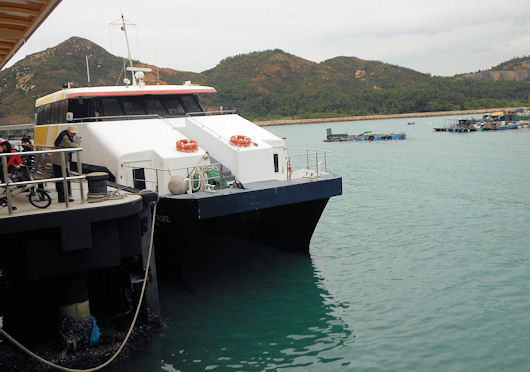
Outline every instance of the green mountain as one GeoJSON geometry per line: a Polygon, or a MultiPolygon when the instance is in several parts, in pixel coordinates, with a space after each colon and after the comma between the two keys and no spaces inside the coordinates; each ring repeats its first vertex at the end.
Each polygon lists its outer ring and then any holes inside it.
{"type": "MultiPolygon", "coordinates": [[[[135,65],[151,67],[153,72],[146,74],[146,83],[179,84],[187,80],[197,83],[214,86],[219,94],[205,96],[202,103],[209,108],[220,107],[238,109],[241,114],[251,119],[300,118],[452,110],[525,105],[530,91],[529,79],[519,79],[523,71],[528,72],[529,57],[513,59],[487,71],[450,77],[435,77],[406,68],[377,61],[368,61],[353,57],[337,57],[318,63],[276,49],[234,56],[225,59],[212,69],[199,73],[180,71],[142,64],[136,60],[135,65]],[[502,74],[504,79],[494,79],[495,74],[502,74]]],[[[74,37],[54,47],[28,56],[10,68],[0,72],[0,119],[2,123],[28,122],[32,120],[35,99],[60,89],[64,82],[70,82],[72,86],[87,86],[85,56],[88,56],[92,85],[115,85],[123,79],[124,58],[112,55],[97,45],[85,39],[74,37]]]]}
{"type": "Polygon", "coordinates": [[[376,114],[456,110],[525,105],[530,89],[528,82],[508,81],[491,81],[458,77],[435,77],[409,69],[377,61],[367,61],[352,57],[337,57],[318,64],[278,50],[269,50],[227,58],[214,68],[200,73],[206,83],[216,87],[220,94],[208,98],[207,102],[212,106],[236,107],[243,115],[252,119],[305,118],[376,114]]]}
{"type": "Polygon", "coordinates": [[[423,82],[429,79],[430,75],[424,74],[410,69],[384,63],[377,61],[368,61],[353,57],[336,57],[320,63],[341,73],[343,85],[351,87],[356,86],[360,88],[387,89],[393,89],[416,83],[423,82]]]}
{"type": "MultiPolygon", "coordinates": [[[[11,67],[0,72],[0,119],[3,124],[27,123],[33,121],[34,105],[36,99],[43,96],[61,89],[64,83],[68,82],[74,87],[88,86],[86,64],[86,57],[88,57],[91,85],[116,85],[125,76],[122,74],[124,62],[123,58],[114,56],[98,45],[82,38],[72,37],[59,45],[28,56],[11,67]]],[[[159,74],[161,79],[175,79],[180,83],[190,79],[197,80],[196,77],[200,74],[181,72],[169,69],[160,69],[159,74]]],[[[148,82],[157,83],[156,75],[150,74],[148,82]]],[[[136,60],[135,65],[140,63],[136,60]]]]}

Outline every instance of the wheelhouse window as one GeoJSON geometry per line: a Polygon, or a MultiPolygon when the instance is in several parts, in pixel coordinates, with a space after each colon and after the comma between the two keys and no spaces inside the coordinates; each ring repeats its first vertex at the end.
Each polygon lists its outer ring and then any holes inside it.
{"type": "MultiPolygon", "coordinates": [[[[118,116],[122,115],[122,112],[118,98],[102,98],[101,101],[100,108],[101,112],[99,112],[99,115],[93,115],[96,116],[118,116]]],[[[75,118],[75,113],[74,116],[75,118]]]]}
{"type": "Polygon", "coordinates": [[[62,122],[66,122],[67,105],[67,101],[57,101],[59,102],[54,102],[47,105],[41,106],[37,108],[37,123],[45,124],[49,124],[62,122]]]}
{"type": "Polygon", "coordinates": [[[135,116],[152,115],[158,115],[165,118],[172,117],[180,117],[189,113],[204,112],[195,94],[175,94],[173,95],[154,95],[132,96],[100,97],[93,97],[73,98],[40,106],[37,109],[37,124],[43,124],[66,123],[66,112],[72,112],[74,121],[84,121],[105,120],[105,117],[123,117],[123,119],[135,119],[135,116]]]}
{"type": "Polygon", "coordinates": [[[145,115],[147,114],[144,103],[146,97],[123,97],[121,101],[122,101],[124,112],[124,114],[129,116],[140,115],[145,115]]]}
{"type": "Polygon", "coordinates": [[[181,100],[176,96],[168,96],[163,100],[168,111],[168,116],[172,117],[185,115],[183,114],[187,113],[182,105],[181,100]]]}
{"type": "Polygon", "coordinates": [[[156,97],[147,97],[145,100],[145,106],[146,112],[148,115],[157,114],[161,116],[166,117],[168,112],[161,99],[159,99],[156,97]]]}
{"type": "Polygon", "coordinates": [[[91,106],[92,100],[88,99],[79,98],[77,99],[72,99],[68,100],[68,111],[72,112],[75,118],[86,118],[92,116],[90,113],[92,111],[91,106]]]}
{"type": "Polygon", "coordinates": [[[195,95],[182,95],[180,97],[185,108],[188,113],[202,112],[203,111],[195,95]]]}

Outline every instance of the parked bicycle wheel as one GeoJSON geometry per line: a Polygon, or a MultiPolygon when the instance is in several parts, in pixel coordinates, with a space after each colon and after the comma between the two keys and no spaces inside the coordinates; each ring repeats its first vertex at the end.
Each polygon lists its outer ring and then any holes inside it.
{"type": "Polygon", "coordinates": [[[51,204],[51,198],[48,192],[45,191],[40,189],[35,190],[31,190],[28,197],[31,204],[36,207],[41,209],[46,208],[51,204]]]}

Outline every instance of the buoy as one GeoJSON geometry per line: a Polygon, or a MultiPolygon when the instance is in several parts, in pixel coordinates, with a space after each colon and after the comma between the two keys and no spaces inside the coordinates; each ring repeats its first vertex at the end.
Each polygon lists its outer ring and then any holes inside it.
{"type": "Polygon", "coordinates": [[[186,193],[188,189],[188,185],[185,177],[184,177],[180,175],[176,175],[172,177],[171,177],[168,184],[168,188],[171,194],[175,195],[184,194],[186,193]]]}
{"type": "Polygon", "coordinates": [[[176,142],[177,149],[178,151],[187,152],[194,152],[198,150],[198,145],[197,141],[188,139],[181,139],[176,142]]]}
{"type": "Polygon", "coordinates": [[[250,138],[251,137],[249,137],[242,135],[235,135],[230,138],[230,143],[235,146],[242,147],[248,147],[252,142],[250,138]]]}

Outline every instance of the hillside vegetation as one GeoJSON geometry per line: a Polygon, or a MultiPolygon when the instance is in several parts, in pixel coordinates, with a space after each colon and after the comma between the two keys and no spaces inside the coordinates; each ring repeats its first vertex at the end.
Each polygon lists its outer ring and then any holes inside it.
{"type": "MultiPolygon", "coordinates": [[[[276,49],[230,57],[223,60],[215,67],[201,73],[186,72],[146,65],[136,61],[136,65],[152,67],[153,72],[146,75],[147,83],[180,84],[186,80],[215,87],[219,94],[204,96],[202,100],[205,107],[237,108],[242,115],[252,119],[307,118],[472,109],[508,106],[521,106],[527,103],[530,87],[528,76],[530,69],[530,57],[515,58],[486,71],[449,77],[435,77],[406,68],[377,61],[368,61],[353,57],[337,57],[318,63],[276,49]]],[[[0,118],[2,123],[27,122],[32,120],[35,99],[60,89],[65,81],[75,86],[87,86],[85,55],[88,55],[92,85],[115,85],[123,79],[123,59],[112,55],[97,45],[85,39],[74,37],[54,47],[28,56],[10,68],[0,72],[0,118]]]]}

